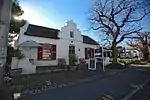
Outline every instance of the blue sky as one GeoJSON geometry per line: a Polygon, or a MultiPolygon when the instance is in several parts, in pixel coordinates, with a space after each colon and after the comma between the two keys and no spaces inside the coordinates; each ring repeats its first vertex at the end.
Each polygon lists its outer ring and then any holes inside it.
{"type": "Polygon", "coordinates": [[[91,5],[92,5],[93,1],[94,0],[44,0],[44,3],[43,0],[20,0],[20,4],[25,12],[23,16],[26,20],[27,19],[30,23],[35,24],[50,27],[59,29],[64,25],[66,21],[72,19],[77,23],[78,27],[82,32],[82,34],[90,35],[92,37],[97,40],[98,40],[97,36],[94,35],[97,35],[86,30],[90,29],[89,28],[89,24],[88,21],[87,14],[91,5]]]}
{"type": "MultiPolygon", "coordinates": [[[[97,32],[88,31],[89,27],[89,25],[87,15],[88,12],[90,7],[92,6],[94,0],[19,0],[20,2],[20,4],[25,13],[24,12],[23,18],[29,21],[30,23],[48,27],[60,29],[65,23],[68,20],[72,19],[77,23],[78,27],[82,33],[83,34],[88,35],[95,39],[96,40],[100,40],[100,38],[97,32]]],[[[150,20],[147,19],[149,18],[145,18],[145,19],[142,23],[146,29],[149,28],[150,28],[149,23],[147,24],[146,25],[147,21],[150,22],[150,20]]]]}

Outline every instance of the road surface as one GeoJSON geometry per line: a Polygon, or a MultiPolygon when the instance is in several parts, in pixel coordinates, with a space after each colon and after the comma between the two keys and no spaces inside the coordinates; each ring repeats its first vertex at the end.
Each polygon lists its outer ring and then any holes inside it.
{"type": "Polygon", "coordinates": [[[101,79],[102,78],[97,78],[91,81],[87,82],[80,83],[73,85],[61,88],[50,90],[46,92],[34,95],[29,95],[23,98],[23,100],[98,100],[98,98],[101,98],[104,94],[110,95],[116,99],[114,100],[120,100],[128,94],[135,88],[134,86],[142,84],[145,80],[149,78],[150,74],[150,68],[146,67],[138,67],[134,68],[130,68],[126,70],[115,75],[106,77],[101,79]]]}

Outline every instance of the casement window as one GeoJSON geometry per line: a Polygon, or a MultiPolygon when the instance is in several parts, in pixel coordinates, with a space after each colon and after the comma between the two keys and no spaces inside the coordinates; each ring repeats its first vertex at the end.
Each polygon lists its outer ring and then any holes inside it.
{"type": "Polygon", "coordinates": [[[94,49],[92,48],[85,48],[85,59],[94,58],[94,49]]]}
{"type": "Polygon", "coordinates": [[[72,31],[70,31],[70,37],[73,38],[74,38],[74,32],[72,31]]]}
{"type": "Polygon", "coordinates": [[[56,45],[52,45],[50,44],[48,45],[44,45],[40,47],[38,47],[38,58],[37,56],[38,60],[55,60],[56,58],[56,45]]]}
{"type": "Polygon", "coordinates": [[[69,54],[75,54],[75,46],[74,45],[70,45],[69,48],[69,54]]]}

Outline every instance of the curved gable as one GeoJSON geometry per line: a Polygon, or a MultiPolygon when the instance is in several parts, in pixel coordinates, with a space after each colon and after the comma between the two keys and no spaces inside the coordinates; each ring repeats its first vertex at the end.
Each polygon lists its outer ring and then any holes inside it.
{"type": "Polygon", "coordinates": [[[61,38],[72,39],[80,41],[83,41],[83,39],[81,35],[81,33],[77,27],[76,23],[74,22],[72,21],[74,20],[71,20],[67,22],[66,25],[61,28],[61,34],[60,32],[61,35],[60,36],[61,38]],[[73,34],[73,38],[72,35],[69,34],[73,34]]]}

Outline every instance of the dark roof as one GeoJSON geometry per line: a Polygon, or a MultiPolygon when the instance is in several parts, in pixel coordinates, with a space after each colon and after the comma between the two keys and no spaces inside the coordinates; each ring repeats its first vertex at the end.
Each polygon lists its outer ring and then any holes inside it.
{"type": "Polygon", "coordinates": [[[29,24],[29,25],[26,32],[23,34],[27,35],[41,37],[51,38],[55,39],[59,39],[58,34],[58,32],[61,30],[49,28],[41,26],[40,26],[29,24]]]}
{"type": "MultiPolygon", "coordinates": [[[[40,26],[29,24],[29,25],[26,32],[23,34],[27,35],[41,37],[51,38],[55,39],[59,39],[58,34],[58,32],[61,30],[51,28],[47,28],[47,27],[40,26]]],[[[97,42],[88,36],[82,35],[83,37],[83,43],[95,45],[99,45],[97,42]]]]}
{"type": "Polygon", "coordinates": [[[97,42],[88,36],[82,35],[83,37],[83,43],[95,45],[99,45],[97,42]]]}

